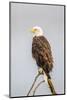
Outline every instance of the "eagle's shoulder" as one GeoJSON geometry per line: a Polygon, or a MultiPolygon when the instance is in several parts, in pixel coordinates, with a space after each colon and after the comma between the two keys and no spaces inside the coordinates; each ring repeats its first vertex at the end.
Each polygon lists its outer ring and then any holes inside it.
{"type": "Polygon", "coordinates": [[[33,39],[33,43],[39,44],[40,46],[40,44],[49,49],[51,49],[51,47],[49,41],[45,38],[47,37],[41,36],[35,36],[33,39]]]}

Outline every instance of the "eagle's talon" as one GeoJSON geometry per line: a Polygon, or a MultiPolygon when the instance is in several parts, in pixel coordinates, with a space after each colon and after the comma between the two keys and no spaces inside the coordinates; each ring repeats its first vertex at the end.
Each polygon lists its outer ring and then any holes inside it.
{"type": "Polygon", "coordinates": [[[39,68],[38,71],[39,74],[43,74],[43,69],[41,68],[39,68]]]}

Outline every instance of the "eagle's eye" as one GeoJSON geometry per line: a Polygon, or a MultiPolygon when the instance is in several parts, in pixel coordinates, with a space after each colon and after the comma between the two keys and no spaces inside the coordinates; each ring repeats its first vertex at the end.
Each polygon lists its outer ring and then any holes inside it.
{"type": "Polygon", "coordinates": [[[33,29],[33,33],[36,33],[38,31],[35,27],[35,29],[33,29]]]}
{"type": "Polygon", "coordinates": [[[34,29],[34,32],[39,31],[36,29],[34,29]]]}
{"type": "Polygon", "coordinates": [[[32,32],[34,33],[38,31],[35,27],[35,30],[33,27],[32,32]]]}
{"type": "Polygon", "coordinates": [[[37,29],[33,29],[36,31],[37,31],[37,29]]]}

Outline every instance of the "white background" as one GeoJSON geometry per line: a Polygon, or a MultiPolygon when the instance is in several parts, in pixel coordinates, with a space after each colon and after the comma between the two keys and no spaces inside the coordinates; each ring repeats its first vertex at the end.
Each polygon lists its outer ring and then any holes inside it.
{"type": "MultiPolygon", "coordinates": [[[[9,100],[9,96],[8,98],[9,92],[9,0],[0,0],[0,100],[9,100]]],[[[46,0],[27,0],[29,1],[25,0],[19,0],[20,1],[25,2],[25,1],[28,2],[38,2],[36,3],[40,2],[44,3],[57,4],[63,4],[67,5],[67,0],[50,0],[49,2],[46,0]]],[[[58,99],[62,99],[60,100],[66,99],[66,95],[62,95],[64,96],[55,96],[51,97],[53,96],[49,97],[51,96],[43,97],[33,97],[35,98],[32,97],[28,98],[24,98],[23,99],[28,100],[31,99],[29,100],[33,99],[31,100],[37,100],[35,99],[40,100],[38,99],[42,100],[46,99],[50,100],[51,98],[51,100],[58,99]]],[[[16,98],[15,98],[15,100],[17,99],[18,100],[23,98],[16,98]]],[[[16,0],[13,1],[19,1],[18,0],[16,0]]]]}

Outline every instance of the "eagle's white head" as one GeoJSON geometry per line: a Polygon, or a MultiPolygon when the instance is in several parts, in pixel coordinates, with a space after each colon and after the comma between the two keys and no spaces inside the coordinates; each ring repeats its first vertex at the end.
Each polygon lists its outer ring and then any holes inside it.
{"type": "Polygon", "coordinates": [[[43,29],[42,31],[41,27],[37,26],[34,26],[31,31],[32,31],[33,34],[34,32],[33,37],[36,36],[42,36],[43,34],[43,29]]]}

